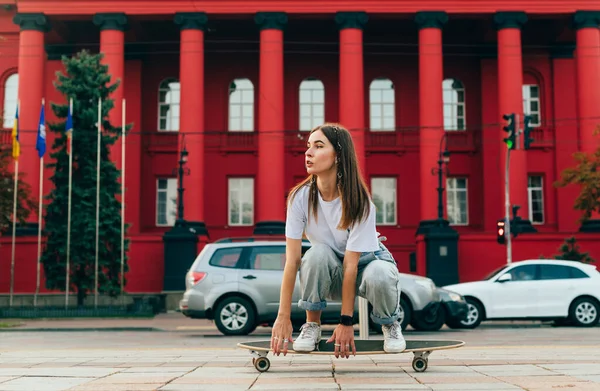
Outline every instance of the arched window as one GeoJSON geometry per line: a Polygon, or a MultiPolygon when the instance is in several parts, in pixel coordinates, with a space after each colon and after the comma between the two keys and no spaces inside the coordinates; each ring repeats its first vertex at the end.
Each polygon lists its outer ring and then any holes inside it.
{"type": "Polygon", "coordinates": [[[169,78],[162,81],[159,86],[158,130],[163,131],[179,131],[180,105],[180,84],[178,80],[174,78],[169,78]]]}
{"type": "Polygon", "coordinates": [[[305,131],[309,131],[313,128],[324,123],[324,109],[325,103],[324,99],[325,93],[323,84],[320,80],[312,78],[307,78],[301,82],[299,89],[299,101],[300,107],[299,130],[305,131]]]}
{"type": "Polygon", "coordinates": [[[6,79],[4,87],[3,128],[13,128],[14,118],[16,113],[16,109],[18,101],[18,95],[19,75],[16,73],[11,75],[6,79]]]}
{"type": "Polygon", "coordinates": [[[443,93],[444,115],[444,130],[450,131],[459,130],[466,130],[465,101],[465,92],[463,84],[460,80],[450,78],[443,81],[443,93]]]}
{"type": "Polygon", "coordinates": [[[229,131],[254,131],[254,87],[252,82],[246,78],[241,78],[239,79],[234,79],[229,86],[229,120],[228,127],[229,131]]]}
{"type": "Polygon", "coordinates": [[[541,115],[540,92],[540,86],[537,84],[524,84],[522,91],[523,95],[524,115],[531,115],[531,121],[530,123],[532,127],[537,127],[541,126],[541,115]]]}
{"type": "Polygon", "coordinates": [[[396,126],[395,119],[395,104],[394,85],[390,79],[384,78],[376,78],[371,83],[369,88],[370,98],[370,131],[394,131],[396,126]]]}

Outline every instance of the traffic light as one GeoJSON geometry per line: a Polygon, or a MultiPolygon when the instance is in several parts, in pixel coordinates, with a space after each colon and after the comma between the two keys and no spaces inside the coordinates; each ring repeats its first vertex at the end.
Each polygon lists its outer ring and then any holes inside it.
{"type": "Polygon", "coordinates": [[[530,137],[532,129],[531,124],[531,116],[529,115],[525,115],[524,120],[524,127],[523,131],[524,137],[524,149],[526,150],[530,149],[530,146],[534,139],[530,137]]]}
{"type": "Polygon", "coordinates": [[[508,133],[507,137],[503,139],[509,149],[512,150],[516,148],[516,136],[517,130],[516,117],[515,112],[511,114],[504,114],[503,119],[508,122],[503,128],[504,131],[508,133]]]}
{"type": "Polygon", "coordinates": [[[497,242],[500,244],[505,244],[505,219],[501,219],[497,221],[497,242]]]}

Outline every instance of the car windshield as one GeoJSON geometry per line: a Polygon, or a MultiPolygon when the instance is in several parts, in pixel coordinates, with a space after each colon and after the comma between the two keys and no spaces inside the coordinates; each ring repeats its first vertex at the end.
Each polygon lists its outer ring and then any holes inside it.
{"type": "Polygon", "coordinates": [[[496,269],[485,277],[484,280],[489,280],[496,276],[497,274],[506,269],[508,265],[504,265],[496,269]]]}

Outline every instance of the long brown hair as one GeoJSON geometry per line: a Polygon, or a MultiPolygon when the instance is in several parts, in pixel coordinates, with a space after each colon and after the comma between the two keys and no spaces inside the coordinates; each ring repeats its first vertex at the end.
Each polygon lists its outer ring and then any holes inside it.
{"type": "MultiPolygon", "coordinates": [[[[342,215],[337,228],[342,230],[348,229],[355,224],[360,222],[368,216],[370,209],[370,197],[368,189],[360,172],[355,147],[350,132],[339,124],[327,123],[314,128],[310,133],[321,130],[333,146],[338,160],[337,169],[337,185],[342,204],[342,215]]],[[[318,198],[318,190],[315,175],[311,174],[290,190],[288,200],[292,201],[299,190],[306,185],[310,186],[308,202],[309,206],[308,217],[312,214],[317,222],[318,198]]]]}

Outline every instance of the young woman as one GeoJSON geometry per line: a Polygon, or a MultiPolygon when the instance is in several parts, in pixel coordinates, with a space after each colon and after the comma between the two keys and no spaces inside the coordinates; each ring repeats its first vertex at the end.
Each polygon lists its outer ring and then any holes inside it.
{"type": "Polygon", "coordinates": [[[290,191],[286,221],[286,259],[280,296],[280,309],[272,330],[271,347],[276,355],[282,354],[286,355],[291,341],[295,351],[313,351],[321,338],[320,316],[322,309],[326,307],[326,299],[342,300],[340,322],[328,342],[335,342],[335,357],[348,357],[356,352],[354,341],[353,316],[356,295],[366,298],[373,307],[371,318],[376,324],[381,324],[384,335],[384,351],[389,352],[402,352],[406,346],[398,319],[400,308],[400,288],[398,271],[393,257],[381,242],[376,231],[376,211],[360,173],[355,149],[350,133],[340,125],[327,123],[313,129],[309,136],[305,158],[306,169],[309,176],[290,191]],[[303,325],[299,336],[293,341],[290,316],[292,295],[298,270],[300,271],[301,299],[297,306],[306,310],[307,322],[303,325]],[[301,241],[304,233],[311,243],[311,248],[301,257],[301,241]]]}

